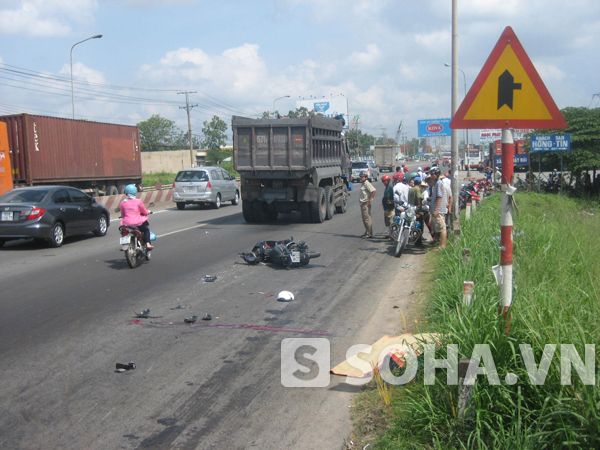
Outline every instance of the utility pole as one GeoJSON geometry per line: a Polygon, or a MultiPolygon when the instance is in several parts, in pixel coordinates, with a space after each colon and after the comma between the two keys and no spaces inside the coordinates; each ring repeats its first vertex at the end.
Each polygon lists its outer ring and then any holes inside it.
{"type": "Polygon", "coordinates": [[[181,109],[185,108],[187,112],[188,124],[188,133],[189,139],[190,149],[191,167],[195,167],[196,163],[196,159],[193,150],[193,145],[192,134],[190,114],[190,109],[198,105],[199,104],[189,105],[189,94],[198,92],[196,91],[185,91],[183,92],[178,92],[178,94],[185,94],[186,102],[186,107],[178,107],[181,109]]]}

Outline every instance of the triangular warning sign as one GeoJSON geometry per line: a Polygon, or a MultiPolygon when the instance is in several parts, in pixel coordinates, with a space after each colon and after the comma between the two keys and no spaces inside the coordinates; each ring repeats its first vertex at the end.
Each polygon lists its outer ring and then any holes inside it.
{"type": "Polygon", "coordinates": [[[506,27],[464,100],[454,115],[449,128],[456,129],[511,128],[560,129],[566,128],[566,122],[549,93],[511,27],[506,27]]]}

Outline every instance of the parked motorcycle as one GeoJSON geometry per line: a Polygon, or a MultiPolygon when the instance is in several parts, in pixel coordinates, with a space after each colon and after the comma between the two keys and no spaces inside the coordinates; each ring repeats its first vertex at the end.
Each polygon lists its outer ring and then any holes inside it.
{"type": "MultiPolygon", "coordinates": [[[[147,248],[141,231],[138,227],[121,225],[119,226],[120,238],[119,243],[121,247],[121,251],[124,251],[127,262],[130,268],[136,268],[142,259],[142,258],[150,262],[152,250],[147,248]]],[[[156,239],[156,236],[151,232],[151,240],[156,239]]],[[[150,203],[149,206],[153,207],[155,203],[150,203]]],[[[120,212],[120,208],[116,208],[115,211],[120,212]]],[[[154,214],[151,210],[148,214],[154,214]]]]}
{"type": "MultiPolygon", "coordinates": [[[[415,228],[415,223],[417,219],[416,210],[416,206],[412,206],[405,202],[396,203],[395,215],[390,227],[390,235],[396,242],[396,246],[394,254],[395,257],[400,257],[411,239],[411,235],[415,228]]],[[[418,236],[412,241],[415,242],[418,236]]]]}
{"type": "Polygon", "coordinates": [[[259,241],[250,252],[243,252],[239,254],[248,264],[255,265],[261,262],[267,263],[269,262],[284,266],[287,269],[294,267],[304,266],[308,264],[311,258],[316,258],[320,256],[320,253],[310,252],[308,245],[303,241],[296,243],[293,238],[281,241],[259,241]]]}

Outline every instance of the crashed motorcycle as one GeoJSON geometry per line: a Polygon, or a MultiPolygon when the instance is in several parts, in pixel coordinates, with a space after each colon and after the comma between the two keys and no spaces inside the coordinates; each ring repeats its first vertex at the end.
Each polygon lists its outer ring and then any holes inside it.
{"type": "Polygon", "coordinates": [[[272,263],[283,266],[287,269],[309,265],[310,259],[319,257],[320,253],[314,252],[310,252],[308,245],[303,241],[296,243],[293,238],[281,241],[260,241],[253,247],[252,251],[239,253],[240,257],[250,265],[255,265],[261,263],[272,263]]]}
{"type": "MultiPolygon", "coordinates": [[[[119,228],[120,236],[119,243],[121,247],[120,250],[125,252],[126,260],[130,268],[136,268],[143,259],[150,262],[152,249],[147,249],[141,230],[138,227],[121,225],[119,228]]],[[[156,239],[155,234],[150,231],[151,241],[156,239]]],[[[154,203],[149,203],[150,207],[154,206],[154,203]]],[[[120,212],[120,208],[116,208],[115,211],[120,212]]],[[[153,214],[152,210],[149,214],[153,214]]]]}

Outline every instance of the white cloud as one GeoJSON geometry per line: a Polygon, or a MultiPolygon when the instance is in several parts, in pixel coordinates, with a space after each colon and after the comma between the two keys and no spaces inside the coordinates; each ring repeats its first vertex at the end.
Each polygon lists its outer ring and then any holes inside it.
{"type": "Polygon", "coordinates": [[[354,52],[347,58],[347,62],[351,64],[370,65],[374,64],[379,61],[381,56],[381,52],[379,48],[376,44],[370,44],[366,46],[366,52],[354,52]]]}
{"type": "Polygon", "coordinates": [[[87,24],[93,22],[93,14],[97,6],[97,0],[23,0],[19,2],[11,2],[11,5],[0,8],[0,34],[13,35],[21,35],[35,37],[47,37],[66,36],[71,33],[71,22],[87,24]]]}
{"type": "MultiPolygon", "coordinates": [[[[106,84],[107,82],[103,73],[85,66],[82,62],[77,62],[73,64],[73,75],[74,81],[80,81],[84,80],[90,83],[106,84]]],[[[70,65],[66,64],[61,68],[59,73],[71,76],[70,65]]]]}
{"type": "Polygon", "coordinates": [[[548,80],[552,79],[557,80],[563,80],[566,76],[565,72],[560,69],[554,64],[548,64],[538,61],[533,63],[538,73],[543,80],[548,80]]]}

